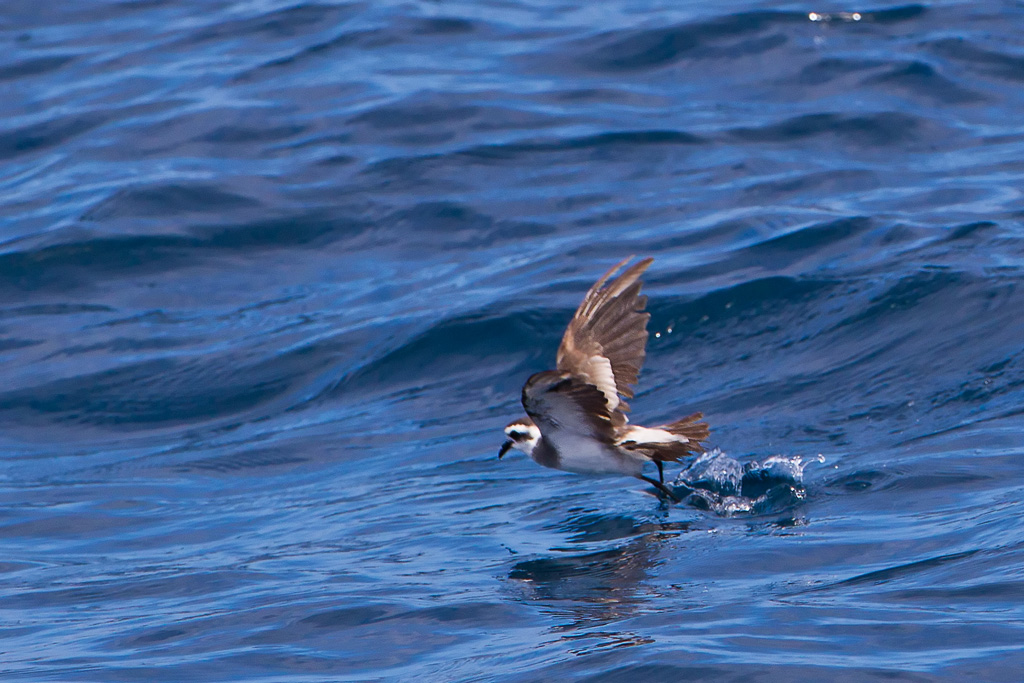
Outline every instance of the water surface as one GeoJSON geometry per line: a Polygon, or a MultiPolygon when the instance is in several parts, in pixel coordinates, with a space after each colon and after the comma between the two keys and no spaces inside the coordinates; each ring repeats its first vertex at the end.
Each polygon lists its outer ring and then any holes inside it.
{"type": "Polygon", "coordinates": [[[0,13],[0,354],[4,369],[0,397],[0,670],[7,681],[636,680],[1018,681],[1024,664],[1024,408],[1024,45],[1020,2],[834,5],[625,1],[588,5],[542,0],[436,3],[96,2],[64,7],[16,1],[0,13]],[[769,513],[725,518],[689,507],[661,505],[639,481],[571,476],[495,455],[527,375],[551,366],[562,330],[589,284],[627,254],[650,255],[651,341],[633,416],[650,424],[702,410],[713,426],[713,444],[741,459],[823,454],[826,463],[808,468],[805,500],[769,513]]]}

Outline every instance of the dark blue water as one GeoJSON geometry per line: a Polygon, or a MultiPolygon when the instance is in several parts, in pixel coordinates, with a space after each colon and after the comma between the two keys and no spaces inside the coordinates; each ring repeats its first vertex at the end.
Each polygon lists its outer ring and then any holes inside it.
{"type": "Polygon", "coordinates": [[[1007,1],[858,6],[652,0],[582,4],[543,0],[291,4],[277,1],[17,2],[0,9],[0,453],[0,672],[4,681],[663,680],[1021,681],[1024,653],[1024,3],[1007,1]],[[656,424],[701,409],[713,427],[712,443],[743,461],[778,455],[826,458],[808,467],[802,500],[727,517],[687,505],[661,505],[641,481],[572,476],[496,454],[527,375],[551,366],[559,336],[585,290],[608,266],[631,253],[656,257],[648,275],[652,335],[633,419],[656,424]]]}

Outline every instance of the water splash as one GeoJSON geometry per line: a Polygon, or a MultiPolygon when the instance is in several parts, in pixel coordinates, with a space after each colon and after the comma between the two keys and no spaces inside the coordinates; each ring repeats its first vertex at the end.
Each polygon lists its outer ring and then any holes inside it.
{"type": "Polygon", "coordinates": [[[700,455],[686,470],[679,473],[672,486],[691,490],[686,502],[695,507],[710,510],[722,516],[776,512],[793,506],[805,500],[804,471],[809,464],[826,462],[822,454],[809,458],[798,456],[774,455],[760,461],[741,463],[716,448],[700,455]]]}

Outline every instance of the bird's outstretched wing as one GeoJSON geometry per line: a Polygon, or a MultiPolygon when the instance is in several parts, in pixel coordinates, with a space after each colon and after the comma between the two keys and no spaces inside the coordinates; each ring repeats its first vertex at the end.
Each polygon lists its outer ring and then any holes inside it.
{"type": "Polygon", "coordinates": [[[615,429],[605,397],[597,387],[570,373],[557,371],[546,371],[535,374],[528,379],[522,390],[522,402],[526,411],[547,438],[558,440],[558,435],[573,435],[587,437],[608,443],[614,442],[615,429]]]}
{"type": "Polygon", "coordinates": [[[564,335],[557,356],[557,367],[559,371],[570,374],[597,388],[605,397],[610,418],[615,427],[620,427],[629,422],[624,413],[630,409],[625,399],[634,397],[632,385],[636,384],[644,360],[648,333],[646,328],[650,315],[644,311],[648,299],[640,294],[642,284],[639,279],[654,259],[649,257],[637,262],[606,286],[606,282],[633,257],[630,257],[617,264],[592,286],[577,310],[564,335]]]}

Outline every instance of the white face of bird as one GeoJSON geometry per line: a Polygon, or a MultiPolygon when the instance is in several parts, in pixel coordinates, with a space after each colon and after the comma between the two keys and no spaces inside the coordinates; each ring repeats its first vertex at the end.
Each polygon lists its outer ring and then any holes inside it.
{"type": "Polygon", "coordinates": [[[501,447],[499,454],[500,460],[511,447],[530,456],[540,437],[540,430],[527,418],[514,421],[505,427],[504,431],[507,439],[501,447]]]}

